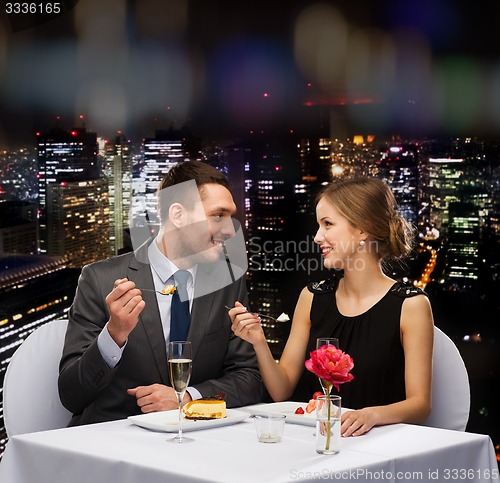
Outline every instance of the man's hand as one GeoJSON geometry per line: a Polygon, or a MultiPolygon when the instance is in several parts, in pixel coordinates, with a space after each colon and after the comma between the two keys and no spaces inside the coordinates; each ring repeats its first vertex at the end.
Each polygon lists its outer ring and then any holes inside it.
{"type": "Polygon", "coordinates": [[[125,278],[115,282],[113,289],[106,298],[106,302],[110,315],[108,323],[108,331],[110,335],[120,348],[124,345],[130,333],[135,327],[138,321],[139,315],[145,307],[145,303],[141,295],[141,291],[135,287],[135,283],[125,278]]]}
{"type": "MultiPolygon", "coordinates": [[[[128,394],[136,397],[137,403],[143,413],[157,412],[167,410],[178,409],[178,398],[173,388],[159,384],[154,384],[149,386],[139,386],[127,390],[128,394]]],[[[183,405],[192,400],[190,395],[186,392],[183,399],[183,405]]]]}

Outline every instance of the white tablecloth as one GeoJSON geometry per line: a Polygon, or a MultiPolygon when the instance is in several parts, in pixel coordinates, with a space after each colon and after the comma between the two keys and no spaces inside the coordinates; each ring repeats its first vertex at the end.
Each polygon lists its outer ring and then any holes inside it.
{"type": "Polygon", "coordinates": [[[314,428],[286,423],[282,442],[273,444],[257,442],[252,418],[235,425],[190,432],[195,442],[183,445],[167,443],[172,434],[151,431],[135,426],[127,420],[14,436],[9,441],[0,466],[0,483],[140,483],[191,482],[244,483],[310,481],[356,481],[360,482],[451,481],[484,482],[500,481],[493,446],[488,436],[402,424],[374,428],[366,435],[355,438],[343,438],[341,452],[336,455],[320,455],[315,452],[314,428]]]}

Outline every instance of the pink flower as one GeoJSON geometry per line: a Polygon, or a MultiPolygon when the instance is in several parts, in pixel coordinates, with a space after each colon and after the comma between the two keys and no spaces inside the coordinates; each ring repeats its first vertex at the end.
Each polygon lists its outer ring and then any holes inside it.
{"type": "Polygon", "coordinates": [[[332,345],[325,345],[310,353],[311,358],[305,362],[305,367],[321,379],[328,383],[332,384],[340,392],[340,384],[348,382],[355,378],[350,372],[354,366],[353,360],[349,355],[332,345]]]}

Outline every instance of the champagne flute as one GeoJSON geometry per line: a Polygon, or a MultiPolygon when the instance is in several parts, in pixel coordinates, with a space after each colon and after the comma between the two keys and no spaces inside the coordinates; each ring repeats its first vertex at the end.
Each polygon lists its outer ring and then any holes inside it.
{"type": "Polygon", "coordinates": [[[181,443],[194,441],[193,439],[183,436],[182,431],[182,401],[190,380],[192,365],[192,353],[191,342],[183,341],[174,341],[169,342],[168,359],[171,384],[178,398],[179,414],[178,435],[168,441],[170,442],[181,443]]]}
{"type": "MultiPolygon", "coordinates": [[[[338,338],[317,338],[316,343],[316,349],[318,349],[323,346],[328,345],[332,345],[336,348],[338,349],[339,347],[339,342],[338,338]]],[[[324,394],[328,396],[330,393],[332,388],[332,384],[329,383],[320,378],[319,379],[320,383],[322,387],[324,394]]]]}

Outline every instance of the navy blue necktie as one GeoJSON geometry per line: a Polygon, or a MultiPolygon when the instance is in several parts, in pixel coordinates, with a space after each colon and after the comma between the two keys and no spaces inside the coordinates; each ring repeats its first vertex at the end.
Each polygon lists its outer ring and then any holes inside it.
{"type": "Polygon", "coordinates": [[[173,275],[176,282],[176,289],[172,296],[170,330],[170,341],[183,341],[187,340],[190,322],[189,296],[187,290],[187,284],[190,274],[187,270],[179,270],[173,275]]]}

